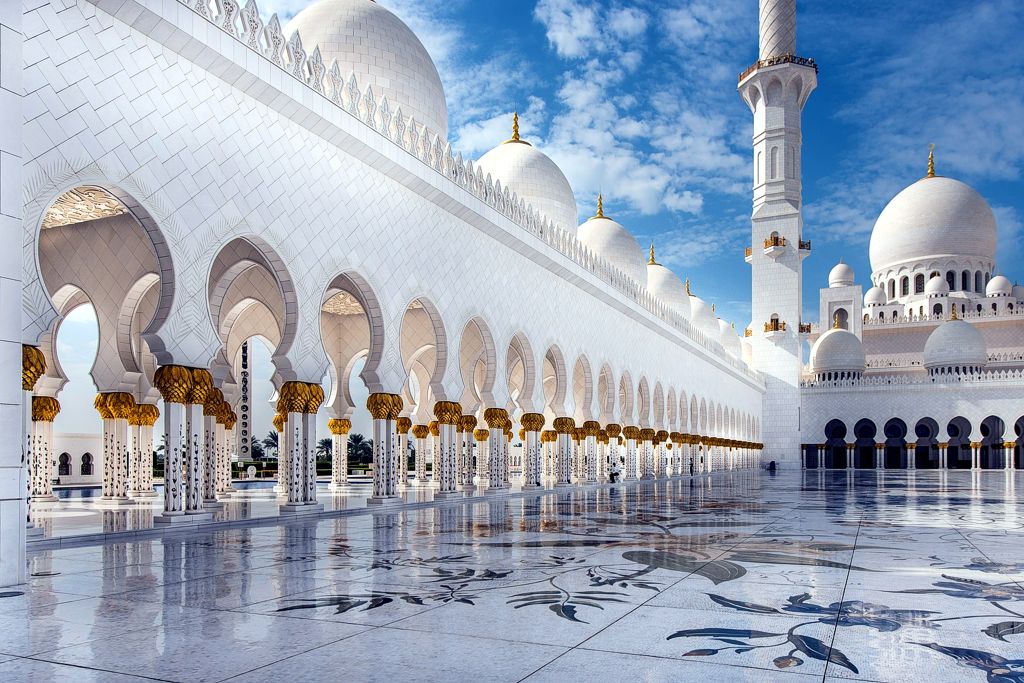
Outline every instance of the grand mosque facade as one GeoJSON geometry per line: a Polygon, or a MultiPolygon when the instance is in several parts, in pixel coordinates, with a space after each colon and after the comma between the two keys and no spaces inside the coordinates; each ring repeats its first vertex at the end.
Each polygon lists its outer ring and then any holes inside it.
{"type": "Polygon", "coordinates": [[[428,52],[398,16],[371,0],[317,0],[285,26],[247,0],[68,0],[4,4],[0,63],[2,183],[0,225],[11,246],[0,261],[4,433],[23,435],[0,444],[0,586],[23,581],[32,504],[52,501],[52,482],[62,474],[102,483],[101,505],[117,509],[156,496],[149,455],[161,443],[167,472],[157,524],[193,524],[232,496],[231,463],[265,425],[251,425],[251,379],[244,356],[248,340],[259,336],[273,347],[282,515],[317,513],[316,414],[326,411],[333,443],[331,488],[347,487],[346,436],[355,410],[371,413],[375,454],[369,505],[398,505],[401,489],[423,479],[428,458],[435,497],[604,482],[620,465],[626,480],[699,475],[774,461],[784,467],[1020,467],[1024,396],[1023,291],[997,274],[993,212],[974,190],[933,171],[896,197],[879,218],[871,243],[872,287],[864,294],[847,265],[837,265],[820,297],[820,327],[802,321],[802,261],[811,253],[802,225],[800,116],[817,82],[817,65],[797,55],[795,0],[761,0],[759,60],[740,76],[739,93],[753,114],[752,321],[734,326],[636,240],[600,197],[584,199],[594,215],[581,221],[569,178],[510,121],[510,137],[477,160],[466,158],[449,145],[445,91],[428,52]],[[55,452],[53,426],[66,380],[55,343],[62,319],[83,304],[95,309],[100,345],[92,371],[103,443],[90,458],[55,452]],[[370,398],[357,406],[348,389],[357,370],[370,398]],[[413,443],[418,454],[413,472],[400,455],[413,443]]]}

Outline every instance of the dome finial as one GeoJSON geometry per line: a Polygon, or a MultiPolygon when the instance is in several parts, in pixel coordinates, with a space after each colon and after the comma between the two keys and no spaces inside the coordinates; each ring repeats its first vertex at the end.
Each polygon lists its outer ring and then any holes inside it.
{"type": "Polygon", "coordinates": [[[650,246],[649,255],[648,265],[661,265],[656,262],[655,258],[655,254],[654,243],[652,242],[650,246]]]}
{"type": "Polygon", "coordinates": [[[597,208],[596,213],[592,218],[605,218],[603,211],[603,194],[599,193],[597,201],[597,208]]]}
{"type": "Polygon", "coordinates": [[[711,305],[711,310],[712,314],[716,313],[716,306],[714,302],[711,305]]]}
{"type": "Polygon", "coordinates": [[[936,177],[934,159],[934,152],[935,146],[933,142],[930,146],[928,159],[927,174],[926,178],[932,178],[936,177]]]}
{"type": "Polygon", "coordinates": [[[516,110],[513,115],[513,125],[512,129],[513,131],[512,137],[512,141],[520,142],[519,124],[518,113],[516,110]]]}
{"type": "Polygon", "coordinates": [[[688,296],[694,296],[692,292],[691,291],[689,278],[687,277],[685,280],[685,290],[688,296]]]}

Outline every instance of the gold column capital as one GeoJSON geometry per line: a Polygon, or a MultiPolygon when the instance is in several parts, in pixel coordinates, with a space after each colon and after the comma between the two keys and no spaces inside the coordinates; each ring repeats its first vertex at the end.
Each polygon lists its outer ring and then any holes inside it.
{"type": "Polygon", "coordinates": [[[351,429],[351,421],[344,418],[333,418],[328,421],[328,427],[332,434],[339,435],[344,435],[349,433],[351,429]]]}
{"type": "Polygon", "coordinates": [[[439,422],[435,420],[428,423],[428,428],[431,436],[435,437],[439,436],[439,422]]]}
{"type": "Polygon", "coordinates": [[[398,418],[396,422],[397,431],[401,434],[407,434],[412,427],[412,422],[410,418],[402,416],[398,418]]]}
{"type": "Polygon", "coordinates": [[[656,431],[650,428],[645,428],[640,431],[640,436],[643,441],[653,441],[656,435],[656,431]]]}
{"type": "Polygon", "coordinates": [[[641,435],[641,431],[638,427],[634,426],[627,426],[623,428],[622,432],[625,439],[635,441],[639,439],[641,435]]]}
{"type": "Polygon", "coordinates": [[[187,404],[196,405],[200,405],[205,404],[207,397],[213,390],[213,379],[209,370],[202,368],[191,368],[192,382],[186,401],[187,404]]]}
{"type": "Polygon", "coordinates": [[[477,425],[477,418],[473,415],[462,415],[460,418],[460,428],[463,432],[472,434],[477,425]]]}
{"type": "Polygon", "coordinates": [[[157,368],[154,377],[154,385],[158,390],[165,402],[185,404],[193,384],[193,376],[190,368],[178,365],[164,365],[157,368]]]}
{"type": "Polygon", "coordinates": [[[572,417],[557,417],[553,422],[554,431],[559,434],[571,434],[575,428],[575,423],[572,417]]]}
{"type": "Polygon", "coordinates": [[[524,430],[528,432],[537,432],[541,431],[545,423],[545,419],[542,413],[524,413],[521,418],[520,421],[524,430]]]}
{"type": "Polygon", "coordinates": [[[462,414],[462,409],[460,403],[449,401],[437,401],[434,406],[433,412],[438,424],[455,425],[459,424],[462,414]]]}
{"type": "Polygon", "coordinates": [[[395,394],[381,393],[375,393],[368,396],[366,406],[373,419],[393,420],[397,420],[402,409],[403,403],[401,397],[395,394]]]}
{"type": "Polygon", "coordinates": [[[282,433],[284,428],[285,416],[283,413],[277,412],[272,421],[273,426],[278,433],[282,433]]]}
{"type": "Polygon", "coordinates": [[[47,396],[33,396],[31,404],[31,418],[33,422],[43,421],[44,422],[52,422],[56,416],[60,411],[60,402],[55,398],[47,396]]]}
{"type": "Polygon", "coordinates": [[[46,366],[45,358],[41,350],[35,346],[24,344],[22,346],[22,387],[23,391],[31,391],[40,377],[45,372],[46,366]]]}
{"type": "Polygon", "coordinates": [[[505,429],[505,424],[508,419],[507,411],[505,409],[493,407],[485,409],[484,414],[484,419],[489,428],[505,429]]]}
{"type": "Polygon", "coordinates": [[[585,437],[596,436],[600,430],[600,424],[596,421],[588,420],[583,423],[582,428],[585,437]]]}
{"type": "Polygon", "coordinates": [[[305,413],[308,405],[311,399],[310,389],[310,385],[304,382],[293,381],[289,381],[282,384],[278,393],[277,412],[282,414],[293,413],[305,413]]]}
{"type": "Polygon", "coordinates": [[[489,437],[489,430],[485,429],[477,429],[472,433],[476,441],[481,443],[486,441],[489,437]]]}
{"type": "Polygon", "coordinates": [[[428,425],[421,424],[417,424],[411,427],[414,438],[418,439],[422,439],[426,438],[429,434],[429,429],[428,425]]]}
{"type": "Polygon", "coordinates": [[[622,426],[618,424],[614,423],[610,423],[605,427],[605,431],[609,438],[615,438],[619,436],[622,432],[622,426]]]}

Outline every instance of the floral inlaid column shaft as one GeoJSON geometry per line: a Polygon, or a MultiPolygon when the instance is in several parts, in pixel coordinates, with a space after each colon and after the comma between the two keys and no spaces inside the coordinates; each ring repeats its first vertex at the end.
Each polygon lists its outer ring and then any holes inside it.
{"type": "Polygon", "coordinates": [[[156,495],[153,485],[153,428],[160,415],[157,405],[147,404],[137,404],[129,422],[133,427],[133,449],[134,469],[132,496],[138,498],[150,498],[156,495]]]}
{"type": "Polygon", "coordinates": [[[487,408],[484,413],[484,418],[489,428],[488,449],[488,467],[487,472],[488,490],[505,490],[504,473],[505,465],[503,457],[503,446],[505,425],[507,420],[507,410],[500,408],[487,408]]]}
{"type": "Polygon", "coordinates": [[[33,396],[31,404],[32,434],[32,461],[29,469],[32,500],[53,502],[57,500],[52,491],[52,481],[55,463],[52,441],[53,421],[60,410],[60,404],[56,398],[45,396],[33,396]]]}
{"type": "Polygon", "coordinates": [[[403,488],[408,485],[408,461],[409,451],[408,444],[409,432],[412,427],[412,420],[408,417],[402,416],[396,421],[396,425],[398,437],[398,480],[399,486],[403,488]]]}
{"type": "Polygon", "coordinates": [[[462,441],[462,446],[460,466],[460,484],[464,489],[472,490],[474,486],[473,478],[474,474],[473,470],[474,434],[477,424],[477,418],[473,415],[462,415],[460,418],[460,425],[462,441]]]}
{"type": "Polygon", "coordinates": [[[206,447],[205,436],[205,425],[203,413],[204,405],[213,389],[212,376],[208,370],[201,368],[191,368],[193,382],[186,400],[186,417],[188,444],[185,456],[185,512],[191,514],[200,514],[203,510],[202,499],[203,489],[202,484],[205,472],[204,464],[206,447]]]}
{"type": "Polygon", "coordinates": [[[426,472],[426,466],[428,446],[428,438],[430,434],[429,426],[425,424],[419,424],[412,427],[412,431],[415,442],[414,469],[415,483],[418,486],[424,486],[428,484],[426,472]]]}
{"type": "Polygon", "coordinates": [[[585,421],[583,425],[583,480],[588,483],[593,483],[597,481],[598,458],[597,451],[600,426],[598,422],[594,421],[585,421]]]}
{"type": "Polygon", "coordinates": [[[641,431],[638,427],[632,426],[623,427],[623,435],[626,441],[625,450],[625,473],[624,480],[629,481],[636,480],[638,471],[637,452],[637,442],[640,437],[641,431]]]}
{"type": "Polygon", "coordinates": [[[435,479],[439,485],[435,497],[449,497],[455,495],[458,491],[458,453],[457,426],[462,416],[462,409],[460,403],[448,401],[438,401],[434,407],[434,413],[438,427],[438,435],[437,448],[435,452],[435,479]]]}
{"type": "Polygon", "coordinates": [[[154,377],[154,383],[164,401],[164,516],[182,515],[184,511],[183,478],[183,460],[188,447],[188,438],[186,428],[186,402],[193,383],[191,368],[175,365],[166,365],[158,368],[154,377]]]}
{"type": "Polygon", "coordinates": [[[339,491],[348,485],[348,435],[351,430],[351,420],[343,418],[333,418],[328,421],[328,427],[332,434],[332,476],[330,489],[339,491]]]}
{"type": "Polygon", "coordinates": [[[571,485],[573,450],[573,436],[576,425],[572,417],[557,417],[553,423],[557,437],[554,456],[554,465],[556,486],[562,487],[571,485]]]}
{"type": "Polygon", "coordinates": [[[372,495],[367,501],[372,504],[379,504],[398,500],[397,491],[397,421],[403,405],[401,397],[395,394],[377,393],[370,395],[367,400],[367,406],[373,421],[373,458],[374,466],[372,495]]]}
{"type": "Polygon", "coordinates": [[[542,466],[541,457],[541,431],[544,425],[545,419],[541,413],[525,413],[520,420],[523,427],[523,489],[541,488],[541,478],[542,466]]]}

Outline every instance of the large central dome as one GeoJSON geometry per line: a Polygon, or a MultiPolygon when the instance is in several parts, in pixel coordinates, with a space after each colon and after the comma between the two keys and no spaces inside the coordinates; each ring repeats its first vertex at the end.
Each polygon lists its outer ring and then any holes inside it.
{"type": "Polygon", "coordinates": [[[996,225],[993,213],[984,198],[968,185],[950,178],[935,176],[922,179],[900,192],[884,209],[875,224],[870,241],[870,261],[874,273],[901,263],[925,260],[935,256],[972,257],[994,260],[996,245],[996,225]]]}
{"type": "Polygon", "coordinates": [[[432,59],[416,35],[393,13],[371,0],[320,0],[297,14],[284,31],[287,37],[298,29],[304,48],[310,52],[318,45],[324,63],[328,70],[336,59],[344,78],[354,71],[361,91],[370,85],[378,102],[386,95],[393,112],[399,105],[404,116],[414,116],[417,122],[447,141],[448,127],[447,105],[442,83],[432,59]]]}

